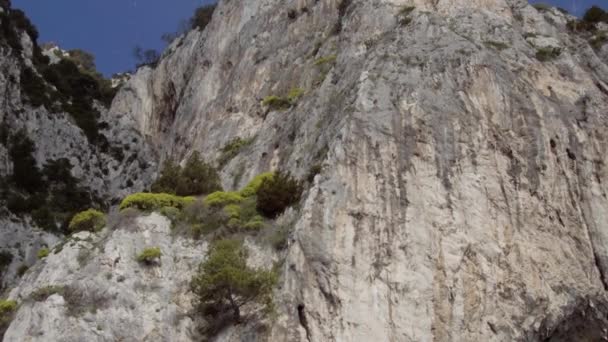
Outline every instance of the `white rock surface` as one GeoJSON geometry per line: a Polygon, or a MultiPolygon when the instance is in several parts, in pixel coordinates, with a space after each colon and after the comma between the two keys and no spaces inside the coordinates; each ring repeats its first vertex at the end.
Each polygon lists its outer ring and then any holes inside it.
{"type": "Polygon", "coordinates": [[[163,216],[154,214],[121,224],[113,231],[107,229],[97,235],[84,232],[74,235],[25,275],[18,286],[8,296],[23,303],[5,336],[4,341],[115,341],[119,335],[123,340],[140,341],[186,341],[192,336],[193,325],[189,315],[192,299],[188,292],[190,280],[206,251],[207,244],[172,236],[169,221],[163,216]],[[147,266],[136,262],[137,255],[146,247],[159,247],[163,253],[159,265],[147,266]],[[55,294],[42,301],[31,300],[30,295],[37,290],[48,286],[65,287],[65,294],[55,294]]]}
{"type": "MultiPolygon", "coordinates": [[[[585,341],[607,339],[608,212],[606,155],[608,148],[608,58],[565,28],[566,17],[558,12],[540,13],[522,0],[351,0],[339,12],[338,1],[221,0],[210,25],[202,32],[195,31],[173,43],[155,69],[141,68],[120,92],[108,114],[133,125],[161,158],[183,158],[196,149],[210,161],[220,156],[220,149],[235,137],[256,138],[221,170],[225,188],[238,188],[260,172],[282,167],[303,179],[315,163],[323,167],[303,197],[283,263],[281,282],[276,291],[277,317],[262,330],[257,321],[232,327],[217,335],[216,341],[585,341]],[[285,96],[296,86],[305,90],[304,96],[288,111],[271,111],[260,104],[269,95],[285,96]],[[562,46],[561,55],[545,63],[535,59],[539,46],[562,46]],[[415,5],[409,25],[401,26],[399,10],[405,5],[415,5]],[[336,62],[314,63],[333,54],[336,62]],[[532,33],[539,41],[536,47],[528,41],[532,33]]],[[[189,322],[170,327],[171,320],[155,314],[155,308],[172,304],[166,293],[187,293],[169,280],[148,291],[137,290],[133,280],[111,293],[125,300],[97,310],[103,324],[101,340],[136,340],[197,339],[189,322]],[[137,319],[143,315],[162,328],[159,335],[152,335],[150,326],[137,319]],[[132,315],[123,303],[136,305],[132,315]],[[133,327],[126,332],[121,320],[133,327]]],[[[30,338],[32,331],[96,340],[91,326],[60,312],[65,306],[57,295],[42,303],[22,305],[7,334],[8,341],[30,338]],[[49,318],[36,318],[51,309],[49,318]]],[[[103,287],[105,266],[91,266],[91,271],[76,270],[70,248],[44,262],[48,265],[25,280],[10,295],[22,299],[36,287],[65,277],[81,287],[92,282],[103,287]]],[[[143,233],[114,231],[103,246],[122,246],[121,265],[132,272],[136,265],[123,260],[147,235],[143,233]]],[[[175,246],[161,237],[154,242],[174,250],[176,271],[191,253],[185,240],[175,246]]],[[[107,247],[93,257],[116,257],[107,247]]],[[[154,215],[142,224],[163,226],[154,215]]],[[[273,263],[275,259],[265,255],[254,260],[273,263]]],[[[154,275],[138,274],[153,283],[154,275]]]]}

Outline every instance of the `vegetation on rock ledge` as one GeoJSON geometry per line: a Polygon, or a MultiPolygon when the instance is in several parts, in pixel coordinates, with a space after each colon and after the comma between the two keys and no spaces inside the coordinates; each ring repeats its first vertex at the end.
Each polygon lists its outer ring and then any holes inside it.
{"type": "Polygon", "coordinates": [[[162,253],[159,247],[152,247],[150,248],[145,248],[137,257],[137,261],[149,265],[153,264],[160,260],[162,253]]]}
{"type": "Polygon", "coordinates": [[[2,339],[6,330],[10,324],[13,319],[14,313],[16,310],[18,305],[16,301],[10,300],[0,300],[0,339],[2,339]]]}
{"type": "Polygon", "coordinates": [[[104,227],[105,223],[105,215],[101,212],[97,210],[93,209],[89,209],[75,215],[70,222],[69,226],[69,230],[73,232],[82,231],[88,231],[93,232],[98,231],[104,227]]]}
{"type": "Polygon", "coordinates": [[[183,169],[171,159],[167,160],[164,164],[159,178],[152,184],[151,189],[153,193],[163,193],[174,194],[180,196],[187,196],[207,194],[221,189],[220,179],[216,169],[201,159],[199,153],[195,151],[188,159],[183,169]]]}
{"type": "Polygon", "coordinates": [[[145,211],[151,211],[160,209],[164,207],[173,207],[181,209],[197,200],[193,197],[184,197],[163,193],[155,194],[157,193],[137,193],[126,197],[121,203],[119,207],[121,211],[128,208],[133,208],[145,211]]]}
{"type": "Polygon", "coordinates": [[[198,272],[192,279],[191,288],[196,297],[196,303],[199,313],[209,322],[205,332],[210,335],[217,332],[229,323],[240,323],[243,317],[240,309],[246,304],[255,303],[257,308],[269,312],[273,309],[272,290],[277,281],[277,275],[273,272],[260,269],[253,269],[247,265],[247,252],[242,243],[236,240],[218,240],[209,249],[206,260],[199,267],[198,272]]]}

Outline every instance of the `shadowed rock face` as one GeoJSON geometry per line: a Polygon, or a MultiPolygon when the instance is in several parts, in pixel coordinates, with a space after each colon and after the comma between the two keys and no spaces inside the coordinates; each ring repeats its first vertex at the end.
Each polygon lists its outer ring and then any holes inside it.
{"type": "MultiPolygon", "coordinates": [[[[584,40],[566,31],[567,17],[555,9],[540,13],[522,1],[422,1],[221,1],[210,24],[204,32],[192,32],[170,45],[156,69],[141,68],[116,98],[109,113],[131,119],[163,159],[199,151],[210,161],[220,156],[220,149],[235,137],[256,138],[221,170],[225,188],[237,188],[262,171],[282,167],[303,178],[314,164],[322,165],[301,205],[285,256],[281,283],[276,293],[278,317],[263,329],[255,324],[234,326],[219,334],[217,341],[535,341],[598,340],[606,337],[608,254],[608,212],[606,155],[608,116],[608,61],[604,50],[594,51],[584,40]],[[260,103],[268,95],[286,96],[295,87],[305,91],[295,106],[283,111],[271,111],[260,103]],[[544,63],[535,58],[540,48],[561,48],[561,55],[544,63]],[[405,5],[417,6],[409,15],[401,11],[405,5]]],[[[14,336],[29,336],[27,331],[14,328],[14,336]]]]}
{"type": "MultiPolygon", "coordinates": [[[[53,246],[60,238],[54,234],[40,231],[34,222],[26,215],[17,216],[7,210],[10,197],[6,190],[6,185],[13,174],[14,164],[10,151],[18,131],[34,144],[32,156],[40,170],[51,161],[65,160],[70,166],[69,171],[79,185],[87,189],[87,196],[100,199],[99,204],[111,205],[128,194],[148,186],[156,170],[155,159],[146,143],[134,126],[130,117],[109,115],[108,108],[96,101],[93,106],[100,113],[98,132],[108,143],[103,145],[90,142],[82,129],[78,126],[74,117],[60,109],[52,109],[42,106],[34,107],[28,99],[27,91],[23,89],[22,70],[29,70],[35,74],[33,57],[34,42],[22,29],[15,29],[14,34],[19,35],[21,47],[12,46],[6,42],[7,29],[5,24],[4,32],[0,40],[0,132],[0,237],[0,251],[11,254],[11,264],[0,271],[0,291],[14,285],[19,266],[31,266],[35,263],[37,250],[43,246],[53,246]]],[[[11,4],[1,1],[2,13],[6,13],[11,4]]],[[[42,190],[46,190],[51,186],[44,186],[42,190]]],[[[1,20],[7,20],[4,14],[1,20]]],[[[60,201],[55,198],[48,201],[60,201]]]]}
{"type": "Polygon", "coordinates": [[[541,340],[553,342],[578,341],[601,341],[606,339],[606,327],[608,323],[608,317],[605,315],[608,310],[605,302],[599,302],[592,300],[581,300],[581,302],[576,304],[573,308],[574,310],[555,326],[553,331],[548,330],[542,333],[542,326],[540,330],[541,334],[536,338],[541,340]]]}

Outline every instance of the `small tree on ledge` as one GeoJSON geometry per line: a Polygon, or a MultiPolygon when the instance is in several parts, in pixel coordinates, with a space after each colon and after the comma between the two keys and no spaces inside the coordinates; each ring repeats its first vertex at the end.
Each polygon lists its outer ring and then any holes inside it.
{"type": "Polygon", "coordinates": [[[212,316],[216,317],[231,311],[233,322],[241,323],[241,307],[249,303],[255,303],[268,310],[272,308],[272,290],[277,280],[274,272],[251,268],[246,265],[247,253],[241,242],[234,240],[220,240],[213,244],[207,254],[207,258],[199,267],[198,273],[194,277],[191,284],[192,290],[197,298],[199,310],[205,316],[212,316]]]}
{"type": "Polygon", "coordinates": [[[149,248],[145,248],[136,258],[138,262],[148,265],[152,265],[160,261],[160,259],[162,255],[160,248],[156,247],[151,247],[149,248]]]}

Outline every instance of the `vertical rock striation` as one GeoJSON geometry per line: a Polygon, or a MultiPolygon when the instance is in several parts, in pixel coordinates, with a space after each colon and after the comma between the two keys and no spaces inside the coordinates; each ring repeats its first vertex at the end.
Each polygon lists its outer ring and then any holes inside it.
{"type": "MultiPolygon", "coordinates": [[[[263,170],[282,168],[304,178],[314,166],[321,166],[299,208],[284,260],[280,287],[276,291],[278,317],[260,334],[255,324],[232,327],[218,335],[217,341],[267,340],[272,341],[538,341],[599,340],[606,337],[608,306],[608,212],[606,155],[608,120],[608,59],[565,27],[570,17],[554,9],[540,12],[520,0],[308,1],[221,1],[208,28],[192,32],[171,44],[156,68],[141,68],[119,93],[107,115],[129,120],[160,157],[184,157],[196,149],[209,161],[220,157],[222,147],[237,137],[253,140],[221,168],[225,188],[238,188],[263,170]],[[273,110],[261,104],[266,96],[287,97],[294,88],[305,92],[288,110],[273,110]],[[539,53],[548,48],[562,51],[542,62],[539,53]]],[[[33,338],[23,324],[13,324],[9,331],[16,338],[33,338]]],[[[40,310],[28,307],[19,310],[18,317],[40,310]]],[[[111,339],[129,338],[116,332],[111,339]]]]}

